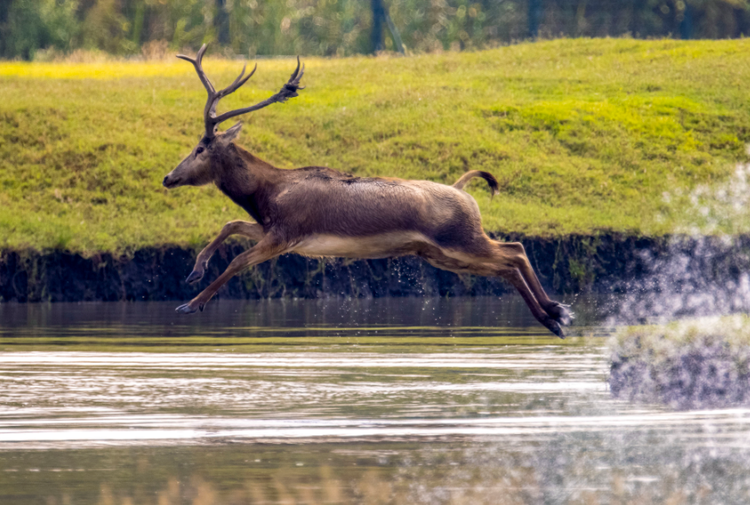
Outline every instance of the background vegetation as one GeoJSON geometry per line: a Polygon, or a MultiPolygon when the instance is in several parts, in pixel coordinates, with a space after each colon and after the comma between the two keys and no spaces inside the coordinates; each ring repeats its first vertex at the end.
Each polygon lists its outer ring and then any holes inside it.
{"type": "MultiPolygon", "coordinates": [[[[227,55],[347,55],[373,52],[373,8],[382,0],[208,0],[0,0],[0,57],[47,60],[78,50],[92,50],[121,55],[151,54],[171,50],[196,49],[205,41],[221,45],[227,55]]],[[[610,36],[706,38],[738,37],[750,33],[750,2],[746,0],[385,0],[385,5],[408,50],[417,52],[456,49],[495,47],[499,44],[532,37],[589,36],[610,36]]],[[[386,37],[386,48],[394,49],[392,38],[386,37]]]]}
{"type": "MultiPolygon", "coordinates": [[[[692,42],[617,40],[562,40],[505,47],[486,51],[400,57],[306,58],[305,89],[297,99],[247,115],[239,143],[280,168],[320,164],[362,175],[386,175],[453,183],[466,169],[487,169],[499,178],[502,195],[491,200],[482,180],[469,187],[478,200],[487,230],[547,236],[608,231],[655,235],[673,232],[688,224],[708,233],[750,232],[749,206],[726,201],[734,210],[731,221],[710,221],[710,209],[696,207],[712,188],[737,187],[737,163],[747,161],[746,145],[750,140],[750,40],[692,42]]],[[[164,190],[160,181],[194,146],[201,132],[205,93],[190,64],[172,59],[166,62],[89,64],[0,63],[0,248],[57,248],[93,254],[98,251],[128,252],[143,246],[166,244],[203,245],[227,220],[247,217],[213,187],[164,190]]],[[[224,110],[259,101],[278,89],[295,65],[292,60],[260,61],[256,77],[222,104],[224,110]]],[[[217,85],[227,85],[239,71],[240,63],[208,55],[204,66],[217,85]]]]}

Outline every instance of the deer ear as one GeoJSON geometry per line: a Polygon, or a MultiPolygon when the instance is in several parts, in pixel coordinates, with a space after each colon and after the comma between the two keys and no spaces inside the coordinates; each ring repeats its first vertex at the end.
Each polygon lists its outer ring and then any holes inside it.
{"type": "Polygon", "coordinates": [[[238,122],[223,133],[221,137],[224,142],[230,142],[234,140],[238,135],[242,127],[242,122],[238,122]]]}

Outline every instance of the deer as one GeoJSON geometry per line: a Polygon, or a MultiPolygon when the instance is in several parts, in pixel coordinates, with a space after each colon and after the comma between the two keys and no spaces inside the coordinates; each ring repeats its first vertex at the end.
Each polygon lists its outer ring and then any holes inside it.
{"type": "Polygon", "coordinates": [[[217,114],[217,102],[245,84],[257,70],[257,66],[246,76],[246,64],[237,78],[226,88],[217,91],[202,68],[202,60],[207,47],[204,43],[194,59],[183,54],[176,57],[192,63],[208,95],[204,111],[204,133],[197,145],[162,181],[166,189],[213,184],[232,201],[247,212],[254,221],[233,221],[226,224],[216,238],[199,253],[186,282],[193,284],[203,279],[209,259],[227,238],[234,235],[244,236],[256,244],[235,257],[223,273],[189,302],[176,308],[176,312],[186,314],[201,311],[223,285],[242,271],[283,254],[294,253],[310,257],[334,257],[369,259],[416,255],[435,267],[457,273],[499,277],[507,281],[518,291],[536,320],[558,337],[565,338],[562,327],[569,325],[573,316],[568,307],[549,298],[534,271],[521,243],[495,241],[484,232],[478,202],[462,188],[473,178],[484,178],[494,196],[499,193],[498,181],[491,173],[475,170],[467,172],[451,186],[426,180],[406,180],[390,177],[360,177],[322,166],[310,166],[293,169],[278,168],[245,150],[235,142],[243,124],[239,122],[222,132],[217,128],[225,121],[298,96],[304,71],[297,56],[297,67],[280,91],[255,105],[217,114]]]}

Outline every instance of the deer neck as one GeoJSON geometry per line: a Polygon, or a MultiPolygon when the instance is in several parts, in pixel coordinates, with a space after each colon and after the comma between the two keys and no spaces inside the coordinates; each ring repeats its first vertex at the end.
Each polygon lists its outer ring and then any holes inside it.
{"type": "Polygon", "coordinates": [[[262,225],[267,224],[269,216],[268,207],[270,196],[279,178],[279,170],[240,147],[231,144],[222,150],[214,161],[219,167],[218,176],[215,182],[217,187],[234,202],[247,211],[254,220],[262,225]]]}

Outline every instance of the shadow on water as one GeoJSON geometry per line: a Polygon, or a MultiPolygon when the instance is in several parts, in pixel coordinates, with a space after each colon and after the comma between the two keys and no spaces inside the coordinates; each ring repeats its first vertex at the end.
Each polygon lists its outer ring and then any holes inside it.
{"type": "Polygon", "coordinates": [[[608,304],[596,299],[576,299],[579,336],[560,341],[536,324],[517,297],[500,300],[490,298],[219,302],[193,317],[175,316],[172,303],[0,305],[0,504],[29,504],[410,503],[528,503],[709,502],[742,503],[750,492],[747,464],[750,453],[750,409],[681,412],[612,400],[607,387],[606,330],[595,325],[607,316],[596,309],[608,304]]]}

